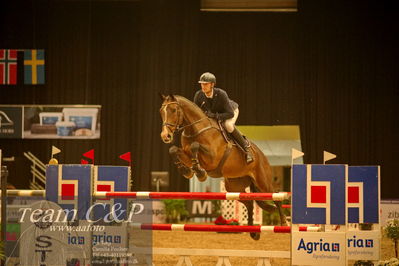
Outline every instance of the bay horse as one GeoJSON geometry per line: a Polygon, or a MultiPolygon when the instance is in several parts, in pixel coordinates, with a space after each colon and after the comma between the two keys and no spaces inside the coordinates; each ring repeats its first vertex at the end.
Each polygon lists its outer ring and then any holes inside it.
{"type": "MultiPolygon", "coordinates": [[[[272,177],[272,173],[270,165],[267,158],[259,148],[253,143],[251,143],[251,148],[254,155],[254,161],[248,164],[245,159],[245,155],[241,149],[224,138],[216,120],[208,118],[205,114],[196,104],[182,96],[174,95],[165,96],[161,94],[162,104],[160,111],[162,122],[162,127],[161,138],[164,143],[172,143],[175,132],[181,132],[181,148],[174,145],[170,147],[169,152],[180,173],[186,178],[191,178],[195,174],[200,181],[205,181],[208,175],[215,178],[224,177],[225,187],[228,192],[245,192],[246,187],[250,187],[251,192],[273,192],[272,177]]],[[[283,213],[280,201],[274,201],[275,205],[262,201],[256,200],[257,204],[263,209],[269,212],[273,212],[277,209],[279,213],[281,225],[286,225],[286,218],[283,213]]],[[[253,225],[253,201],[248,200],[246,201],[240,201],[246,206],[248,213],[248,225],[253,225]]],[[[250,233],[253,239],[258,240],[260,237],[260,233],[250,233]]]]}

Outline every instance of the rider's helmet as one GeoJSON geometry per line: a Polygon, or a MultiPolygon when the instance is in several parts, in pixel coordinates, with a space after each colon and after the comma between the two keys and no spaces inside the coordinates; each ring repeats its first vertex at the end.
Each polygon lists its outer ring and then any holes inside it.
{"type": "Polygon", "coordinates": [[[209,72],[207,72],[203,73],[200,77],[200,81],[199,79],[198,83],[216,83],[216,79],[215,75],[209,72]]]}

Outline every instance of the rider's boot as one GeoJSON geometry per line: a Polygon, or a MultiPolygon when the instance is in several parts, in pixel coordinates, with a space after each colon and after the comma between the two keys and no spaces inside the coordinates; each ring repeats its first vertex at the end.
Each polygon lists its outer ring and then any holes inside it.
{"type": "Polygon", "coordinates": [[[250,146],[249,141],[246,141],[239,131],[238,132],[237,128],[234,128],[234,130],[231,134],[233,137],[241,147],[242,147],[246,154],[246,160],[248,164],[254,160],[252,152],[250,148],[250,146]]]}

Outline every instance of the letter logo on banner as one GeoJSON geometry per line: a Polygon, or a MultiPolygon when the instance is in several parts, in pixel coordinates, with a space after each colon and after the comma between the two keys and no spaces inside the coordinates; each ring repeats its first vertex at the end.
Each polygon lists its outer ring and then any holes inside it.
{"type": "Polygon", "coordinates": [[[81,220],[85,220],[86,213],[91,204],[92,190],[91,182],[92,172],[92,165],[48,165],[46,169],[46,199],[60,205],[64,210],[68,210],[68,221],[75,217],[81,220]]]}
{"type": "Polygon", "coordinates": [[[345,205],[346,196],[345,191],[346,173],[347,165],[293,165],[292,180],[292,222],[295,224],[346,224],[346,203],[345,205]]]}
{"type": "Polygon", "coordinates": [[[348,205],[347,203],[348,211],[348,223],[379,223],[379,166],[349,166],[348,171],[348,205]]]}
{"type": "MultiPolygon", "coordinates": [[[[94,171],[94,188],[96,191],[109,192],[125,192],[130,190],[130,167],[124,166],[95,166],[94,171]]],[[[127,218],[127,208],[128,206],[126,198],[121,198],[103,199],[99,198],[95,203],[104,203],[105,205],[94,206],[94,220],[103,219],[106,215],[111,213],[112,217],[121,220],[127,218]],[[113,205],[114,210],[110,209],[113,205]],[[118,217],[114,217],[115,214],[118,217]]]]}

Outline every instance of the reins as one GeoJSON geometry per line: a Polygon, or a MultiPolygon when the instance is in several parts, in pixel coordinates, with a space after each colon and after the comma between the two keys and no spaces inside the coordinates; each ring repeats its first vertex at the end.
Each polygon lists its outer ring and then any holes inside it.
{"type": "Polygon", "coordinates": [[[212,128],[219,130],[219,129],[213,126],[209,118],[206,116],[195,121],[187,125],[181,126],[179,126],[183,123],[184,119],[184,112],[183,115],[183,121],[180,122],[181,118],[180,113],[182,108],[179,102],[177,101],[173,101],[175,102],[171,102],[167,103],[161,105],[163,106],[167,106],[171,104],[176,104],[180,107],[177,109],[178,113],[178,118],[175,124],[165,122],[161,125],[168,127],[170,131],[172,131],[170,127],[174,127],[176,128],[175,132],[183,131],[181,135],[187,138],[193,138],[208,130],[212,128]],[[185,129],[194,125],[206,119],[209,121],[210,125],[201,129],[193,134],[189,135],[185,134],[185,129]]]}

